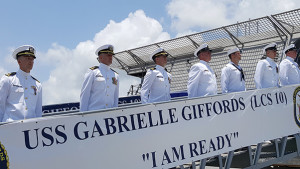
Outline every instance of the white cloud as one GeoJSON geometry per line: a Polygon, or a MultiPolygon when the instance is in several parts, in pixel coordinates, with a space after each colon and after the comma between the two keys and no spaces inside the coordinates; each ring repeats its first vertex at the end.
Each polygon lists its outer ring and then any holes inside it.
{"type": "Polygon", "coordinates": [[[134,13],[130,13],[128,17],[119,23],[117,23],[111,20],[105,29],[95,35],[94,41],[97,45],[107,43],[118,44],[114,46],[118,52],[119,51],[134,48],[145,45],[165,40],[170,39],[169,33],[164,32],[162,27],[160,23],[156,20],[148,17],[145,14],[142,10],[139,10],[134,13]]]}
{"type": "Polygon", "coordinates": [[[0,67],[0,73],[1,77],[8,72],[4,69],[5,68],[0,67]]]}
{"type": "Polygon", "coordinates": [[[237,1],[227,0],[172,0],[167,6],[167,10],[172,19],[172,28],[179,33],[185,31],[191,30],[202,31],[219,27],[224,26],[238,22],[246,21],[250,18],[252,19],[282,12],[298,8],[300,7],[300,3],[296,0],[241,0],[237,1]]]}
{"type": "Polygon", "coordinates": [[[207,29],[212,27],[216,27],[229,23],[225,16],[226,12],[226,6],[223,0],[173,0],[168,4],[167,9],[168,13],[171,17],[173,21],[171,27],[178,32],[182,32],[195,27],[199,27],[207,29]]]}
{"type": "Polygon", "coordinates": [[[2,61],[0,63],[0,79],[6,74],[12,72],[16,72],[17,68],[18,68],[18,64],[17,64],[16,60],[13,59],[11,55],[11,53],[14,51],[12,50],[14,49],[10,48],[6,50],[10,51],[10,54],[8,54],[4,56],[1,57],[2,61]]]}
{"type": "Polygon", "coordinates": [[[238,21],[244,21],[249,19],[249,18],[253,19],[257,18],[271,15],[291,10],[295,9],[300,7],[300,5],[299,1],[295,0],[263,0],[265,1],[257,0],[243,0],[237,4],[235,13],[234,18],[231,19],[235,22],[238,21]]]}
{"type": "Polygon", "coordinates": [[[14,72],[18,69],[18,64],[16,60],[12,58],[11,53],[13,53],[14,49],[12,48],[7,49],[9,52],[10,50],[9,54],[6,55],[2,57],[2,62],[0,64],[0,78],[7,73],[14,72]]]}
{"type": "MultiPolygon", "coordinates": [[[[79,101],[81,86],[83,81],[83,77],[88,68],[93,66],[98,65],[94,51],[100,46],[106,44],[114,44],[116,52],[141,46],[161,41],[170,39],[169,33],[164,32],[161,25],[157,20],[147,17],[141,9],[133,13],[130,13],[128,17],[119,23],[111,20],[105,28],[95,35],[94,39],[79,43],[75,49],[69,49],[54,43],[51,48],[41,57],[43,63],[52,63],[55,65],[55,69],[51,71],[49,79],[43,83],[43,101],[44,105],[49,104],[55,104],[67,102],[77,102],[79,101]]],[[[120,71],[120,96],[125,96],[131,84],[136,84],[140,82],[140,80],[126,76],[126,73],[120,71]]]]}

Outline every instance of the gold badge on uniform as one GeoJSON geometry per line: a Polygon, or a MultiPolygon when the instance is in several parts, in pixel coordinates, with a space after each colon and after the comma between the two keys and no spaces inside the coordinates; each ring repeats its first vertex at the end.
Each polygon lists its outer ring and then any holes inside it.
{"type": "Polygon", "coordinates": [[[117,85],[117,80],[114,76],[112,79],[112,83],[116,85],[117,85]]]}
{"type": "Polygon", "coordinates": [[[34,91],[34,95],[37,95],[37,88],[35,86],[31,86],[31,87],[34,91]]]}

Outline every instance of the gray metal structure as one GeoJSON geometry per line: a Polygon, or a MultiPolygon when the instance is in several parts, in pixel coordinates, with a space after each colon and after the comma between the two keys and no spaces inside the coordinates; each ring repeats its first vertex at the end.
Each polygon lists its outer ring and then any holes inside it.
{"type": "MultiPolygon", "coordinates": [[[[206,42],[212,50],[212,59],[209,63],[216,73],[218,85],[218,90],[220,93],[220,77],[221,69],[230,61],[226,54],[227,50],[233,47],[239,47],[243,52],[240,64],[243,68],[245,74],[246,86],[248,90],[255,88],[253,78],[257,62],[263,57],[263,53],[262,49],[269,43],[274,42],[278,43],[278,54],[277,61],[278,63],[285,57],[282,51],[285,47],[300,37],[300,9],[295,10],[255,19],[222,27],[161,42],[145,46],[116,53],[114,62],[112,66],[125,70],[128,75],[139,77],[143,79],[143,77],[148,69],[154,66],[153,61],[149,59],[150,54],[155,50],[160,47],[164,48],[170,55],[168,62],[167,69],[172,75],[171,91],[173,92],[186,90],[189,68],[199,60],[192,55],[197,47],[206,42]]],[[[181,169],[190,168],[194,169],[199,168],[204,168],[208,166],[214,166],[220,168],[261,168],[300,156],[300,135],[296,134],[292,136],[286,136],[282,138],[277,138],[268,143],[261,143],[206,159],[204,159],[176,167],[181,169]]]]}
{"type": "Polygon", "coordinates": [[[282,50],[289,44],[300,37],[300,9],[296,9],[291,11],[251,20],[222,27],[165,41],[145,46],[116,53],[112,66],[118,68],[125,70],[127,74],[138,77],[143,78],[148,68],[154,67],[154,62],[148,58],[154,50],[160,47],[164,48],[170,55],[168,62],[167,69],[172,75],[171,91],[173,92],[186,90],[189,68],[199,60],[193,56],[193,53],[198,46],[206,42],[212,50],[212,59],[209,63],[216,73],[217,77],[218,87],[220,93],[220,77],[221,69],[229,62],[229,58],[226,55],[227,50],[236,46],[243,50],[242,57],[240,64],[243,68],[245,75],[246,85],[247,89],[253,89],[255,86],[253,80],[256,64],[262,58],[263,54],[262,50],[265,45],[272,42],[276,42],[278,45],[278,57],[277,61],[280,62],[283,58],[282,50]]]}

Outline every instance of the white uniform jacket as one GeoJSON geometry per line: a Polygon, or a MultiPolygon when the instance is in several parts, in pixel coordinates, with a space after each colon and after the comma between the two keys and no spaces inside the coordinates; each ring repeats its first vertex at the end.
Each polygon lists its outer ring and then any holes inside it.
{"type": "Polygon", "coordinates": [[[41,83],[31,76],[30,73],[27,73],[19,69],[17,72],[10,73],[3,76],[0,81],[0,122],[7,122],[15,120],[21,120],[30,118],[41,117],[42,115],[42,87],[41,83]]]}
{"type": "Polygon", "coordinates": [[[230,62],[222,69],[221,76],[221,83],[222,93],[227,93],[234,92],[245,91],[245,80],[246,79],[242,78],[242,74],[240,70],[243,69],[238,65],[232,65],[235,63],[231,62],[230,62]]]}
{"type": "Polygon", "coordinates": [[[287,56],[279,65],[279,76],[281,84],[283,85],[300,84],[300,70],[298,65],[291,57],[287,56]]]}
{"type": "Polygon", "coordinates": [[[104,109],[109,108],[118,107],[119,87],[119,75],[108,66],[104,64],[100,63],[99,67],[97,66],[90,68],[85,75],[80,97],[80,111],[86,111],[104,109]]]}
{"type": "Polygon", "coordinates": [[[257,89],[267,88],[274,87],[278,87],[279,85],[279,80],[278,67],[274,60],[268,57],[266,59],[260,60],[257,64],[257,65],[254,77],[255,84],[257,89]]]}
{"type": "Polygon", "coordinates": [[[141,99],[142,103],[151,103],[155,102],[168,101],[171,99],[170,92],[170,88],[171,78],[172,80],[171,74],[166,71],[162,66],[156,65],[156,67],[147,71],[146,76],[145,74],[144,79],[141,90],[141,99]]]}
{"type": "Polygon", "coordinates": [[[214,72],[206,62],[202,60],[200,60],[200,62],[193,65],[190,70],[189,73],[188,85],[187,86],[188,92],[188,96],[189,98],[202,96],[213,95],[217,94],[217,84],[216,77],[214,72]]]}

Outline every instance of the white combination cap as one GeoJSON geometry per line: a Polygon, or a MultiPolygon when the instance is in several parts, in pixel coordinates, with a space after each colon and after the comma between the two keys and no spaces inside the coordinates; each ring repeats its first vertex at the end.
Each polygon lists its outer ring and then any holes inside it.
{"type": "Polygon", "coordinates": [[[293,44],[292,44],[288,46],[284,49],[284,51],[282,52],[287,53],[289,51],[295,50],[296,52],[297,50],[297,49],[295,45],[293,44]]]}
{"type": "Polygon", "coordinates": [[[209,44],[205,43],[203,44],[197,48],[195,52],[194,51],[194,56],[197,57],[199,56],[197,55],[201,52],[206,51],[210,51],[210,52],[213,50],[210,50],[208,45],[209,44]]]}
{"type": "Polygon", "coordinates": [[[35,54],[35,50],[33,46],[29,45],[24,45],[19,47],[13,52],[12,56],[15,60],[16,59],[20,56],[34,56],[32,57],[36,58],[35,54]]]}
{"type": "Polygon", "coordinates": [[[268,44],[268,45],[264,47],[263,52],[265,54],[267,50],[276,50],[277,52],[277,44],[275,43],[272,43],[268,44]]]}
{"type": "Polygon", "coordinates": [[[106,45],[100,46],[95,52],[95,53],[98,57],[100,53],[108,53],[114,55],[113,49],[114,51],[114,46],[109,44],[106,45]]]}
{"type": "Polygon", "coordinates": [[[227,51],[227,55],[229,56],[229,55],[239,51],[240,53],[240,49],[236,47],[234,48],[233,48],[227,51]]]}
{"type": "Polygon", "coordinates": [[[152,60],[156,57],[160,55],[168,55],[168,54],[163,48],[159,48],[153,52],[149,58],[151,60],[152,60]]]}

